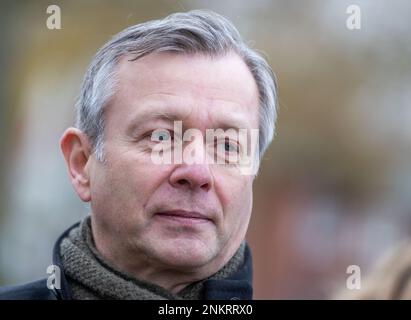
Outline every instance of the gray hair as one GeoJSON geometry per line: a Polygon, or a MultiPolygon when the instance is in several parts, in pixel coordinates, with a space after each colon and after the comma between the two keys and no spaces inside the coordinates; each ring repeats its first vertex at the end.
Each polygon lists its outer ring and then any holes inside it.
{"type": "Polygon", "coordinates": [[[245,43],[237,30],[231,22],[219,14],[206,10],[194,10],[188,12],[171,14],[163,19],[150,21],[129,27],[117,34],[96,53],[86,73],[77,105],[77,117],[76,126],[89,136],[97,159],[103,161],[104,121],[103,110],[115,93],[116,81],[116,67],[120,58],[125,55],[131,54],[135,60],[154,52],[172,52],[193,54],[201,53],[213,56],[221,56],[231,51],[237,53],[245,62],[252,74],[256,82],[259,94],[260,109],[259,114],[259,155],[260,161],[274,136],[277,113],[276,107],[277,101],[277,86],[275,76],[264,57],[245,43]]]}

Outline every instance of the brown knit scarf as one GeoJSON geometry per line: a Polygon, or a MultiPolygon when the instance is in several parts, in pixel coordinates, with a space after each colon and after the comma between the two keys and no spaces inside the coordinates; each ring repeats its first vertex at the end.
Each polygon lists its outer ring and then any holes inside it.
{"type": "Polygon", "coordinates": [[[107,263],[98,252],[94,244],[91,229],[90,216],[87,216],[78,227],[73,229],[65,239],[61,242],[60,249],[60,255],[66,277],[69,285],[71,289],[73,298],[82,300],[87,299],[104,299],[143,300],[184,299],[202,299],[203,284],[206,279],[221,279],[226,278],[237,270],[243,264],[244,256],[245,242],[243,242],[235,254],[227,264],[215,274],[208,278],[191,284],[177,294],[174,294],[157,285],[140,280],[124,273],[118,271],[107,263]]]}

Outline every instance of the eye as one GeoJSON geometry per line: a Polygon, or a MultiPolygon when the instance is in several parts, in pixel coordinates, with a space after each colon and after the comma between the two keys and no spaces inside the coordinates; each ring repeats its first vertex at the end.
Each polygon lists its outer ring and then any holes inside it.
{"type": "Polygon", "coordinates": [[[158,130],[154,130],[151,135],[151,141],[155,142],[159,142],[168,141],[172,139],[172,136],[168,130],[164,129],[156,129],[158,130]]]}
{"type": "Polygon", "coordinates": [[[239,151],[239,146],[237,142],[229,139],[230,138],[225,138],[224,140],[218,141],[218,145],[217,147],[222,151],[226,153],[238,153],[239,151]]]}

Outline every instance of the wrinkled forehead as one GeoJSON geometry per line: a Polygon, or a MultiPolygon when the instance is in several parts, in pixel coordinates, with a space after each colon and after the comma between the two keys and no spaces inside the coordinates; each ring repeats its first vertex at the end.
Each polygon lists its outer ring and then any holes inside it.
{"type": "Polygon", "coordinates": [[[226,122],[231,116],[233,123],[238,124],[242,121],[252,127],[258,126],[258,114],[259,102],[257,85],[248,67],[237,54],[231,53],[218,57],[212,57],[198,54],[193,55],[162,52],[164,53],[153,53],[133,61],[131,56],[122,57],[117,67],[117,85],[112,104],[116,105],[116,114],[123,111],[129,118],[136,116],[149,118],[157,114],[165,114],[171,118],[182,119],[194,116],[199,117],[203,116],[215,121],[222,117],[226,122]]]}

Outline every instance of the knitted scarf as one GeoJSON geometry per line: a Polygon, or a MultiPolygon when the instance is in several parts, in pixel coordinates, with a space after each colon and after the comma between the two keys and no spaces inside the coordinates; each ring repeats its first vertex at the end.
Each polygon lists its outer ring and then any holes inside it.
{"type": "Polygon", "coordinates": [[[243,242],[235,254],[223,268],[209,278],[193,283],[181,290],[179,293],[175,294],[157,285],[141,280],[117,270],[112,266],[107,263],[97,250],[94,243],[91,230],[91,220],[89,215],[82,221],[78,227],[73,229],[68,235],[60,244],[60,255],[65,274],[74,299],[84,300],[89,299],[97,300],[104,299],[141,300],[186,299],[202,299],[203,284],[205,280],[212,279],[222,279],[226,278],[238,270],[243,263],[244,259],[245,242],[243,242]]]}

